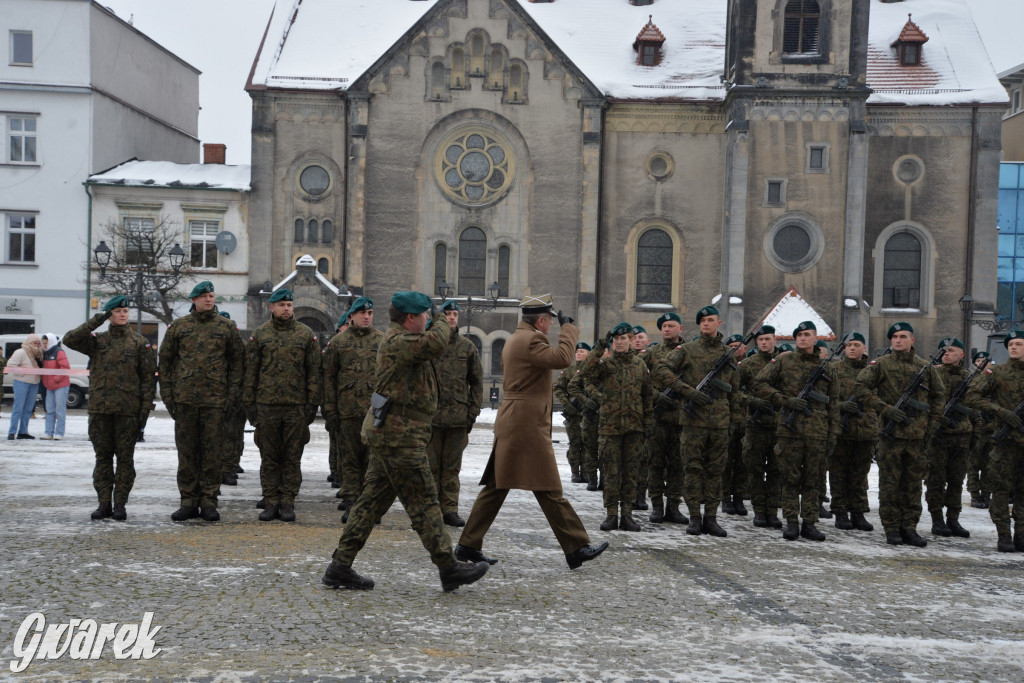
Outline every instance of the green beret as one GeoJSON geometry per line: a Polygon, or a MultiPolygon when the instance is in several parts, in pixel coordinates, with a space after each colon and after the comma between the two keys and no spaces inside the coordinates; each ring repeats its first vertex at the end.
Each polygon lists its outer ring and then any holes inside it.
{"type": "Polygon", "coordinates": [[[725,344],[728,345],[734,342],[743,342],[744,338],[741,334],[732,334],[725,340],[725,344]]]}
{"type": "Polygon", "coordinates": [[[449,299],[442,304],[440,308],[443,311],[448,311],[450,310],[458,312],[460,309],[457,301],[449,299]]]}
{"type": "Polygon", "coordinates": [[[592,351],[592,347],[588,344],[584,342],[579,342],[575,345],[577,350],[582,349],[589,351],[592,351]]]}
{"type": "Polygon", "coordinates": [[[681,317],[677,313],[673,312],[667,312],[658,318],[656,322],[658,330],[661,330],[663,323],[669,321],[674,321],[681,324],[682,322],[681,317]]]}
{"type": "Polygon", "coordinates": [[[397,292],[392,296],[391,303],[399,312],[409,314],[419,314],[430,309],[432,304],[430,298],[425,294],[415,291],[404,291],[397,292]]]}
{"type": "Polygon", "coordinates": [[[887,339],[891,339],[894,333],[900,331],[904,331],[909,332],[912,336],[913,332],[913,327],[909,323],[905,322],[897,322],[892,325],[888,328],[887,335],[887,339]]]}
{"type": "Polygon", "coordinates": [[[985,351],[978,351],[973,354],[972,358],[972,362],[976,361],[979,359],[987,358],[991,358],[991,354],[985,351]]]}
{"type": "Polygon", "coordinates": [[[827,343],[823,340],[818,340],[815,345],[816,347],[828,349],[828,347],[827,343]]]}
{"type": "Polygon", "coordinates": [[[281,301],[294,301],[293,293],[288,288],[282,288],[273,292],[269,298],[269,303],[273,303],[281,301]]]}
{"type": "Polygon", "coordinates": [[[964,350],[964,346],[962,341],[955,337],[946,337],[939,342],[938,349],[941,350],[948,347],[954,347],[959,349],[964,350]]]}
{"type": "Polygon", "coordinates": [[[129,298],[125,295],[118,295],[113,297],[104,305],[103,310],[105,312],[109,312],[116,308],[125,308],[129,307],[129,298]]]}
{"type": "Polygon", "coordinates": [[[793,337],[795,338],[799,332],[806,331],[812,331],[817,332],[816,326],[813,321],[802,321],[793,331],[793,337]]]}
{"type": "Polygon", "coordinates": [[[218,311],[218,315],[225,318],[229,320],[231,320],[231,318],[230,314],[226,311],[218,311]]]}
{"type": "Polygon", "coordinates": [[[611,330],[609,334],[609,338],[617,336],[626,335],[630,335],[633,331],[633,327],[627,322],[621,322],[611,330]]]}
{"type": "Polygon", "coordinates": [[[644,327],[638,325],[632,327],[632,330],[634,334],[641,334],[641,333],[645,334],[647,333],[644,327]]]}
{"type": "Polygon", "coordinates": [[[756,330],[755,334],[755,338],[765,335],[774,335],[776,331],[775,327],[768,325],[763,324],[756,330]]]}
{"type": "Polygon", "coordinates": [[[706,306],[697,311],[695,323],[699,324],[701,322],[702,318],[710,316],[719,316],[720,314],[717,308],[713,306],[706,306]]]}
{"type": "Polygon", "coordinates": [[[1024,339],[1024,331],[1020,330],[1013,330],[1005,336],[1003,341],[1004,347],[1008,348],[1008,344],[1010,340],[1015,339],[1024,339]]]}
{"type": "Polygon", "coordinates": [[[791,352],[795,350],[792,344],[787,343],[783,343],[777,346],[777,350],[780,352],[790,351],[791,352]]]}
{"type": "Polygon", "coordinates": [[[858,341],[866,345],[867,343],[865,336],[859,332],[855,331],[847,334],[843,341],[848,343],[854,341],[858,341]]]}
{"type": "Polygon", "coordinates": [[[202,281],[194,286],[188,298],[192,299],[205,294],[214,292],[214,287],[211,281],[202,281]]]}
{"type": "Polygon", "coordinates": [[[336,328],[340,328],[348,322],[349,315],[348,311],[339,318],[336,328]]]}
{"type": "Polygon", "coordinates": [[[350,315],[361,310],[372,311],[374,307],[373,301],[367,297],[362,297],[362,296],[355,299],[350,307],[347,315],[350,315]]]}

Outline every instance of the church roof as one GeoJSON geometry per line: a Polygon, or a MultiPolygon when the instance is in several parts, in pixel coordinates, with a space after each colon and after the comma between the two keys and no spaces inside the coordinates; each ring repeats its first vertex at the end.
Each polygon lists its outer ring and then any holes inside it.
{"type": "MultiPolygon", "coordinates": [[[[557,0],[545,4],[518,0],[519,7],[598,88],[609,97],[627,99],[722,100],[726,92],[720,80],[724,70],[727,3],[723,0],[659,0],[652,5],[634,6],[623,0],[557,0]],[[672,37],[662,47],[661,63],[655,67],[638,66],[632,46],[638,29],[653,12],[655,22],[672,37]]],[[[938,105],[1007,102],[1006,92],[997,79],[974,22],[970,20],[969,0],[909,0],[892,4],[871,0],[868,59],[868,85],[875,89],[868,104],[938,105]],[[890,44],[901,35],[908,11],[913,13],[914,25],[931,38],[924,50],[922,66],[901,68],[890,44]]],[[[433,7],[448,0],[277,0],[247,86],[252,89],[345,90],[362,75],[433,7]]]]}
{"type": "Polygon", "coordinates": [[[801,322],[809,320],[815,323],[819,339],[834,340],[835,336],[834,332],[821,316],[797,291],[795,287],[791,287],[783,296],[763,320],[762,323],[775,327],[777,338],[789,339],[793,338],[792,332],[801,322]]]}
{"type": "Polygon", "coordinates": [[[894,46],[898,43],[926,43],[929,39],[923,32],[918,25],[912,21],[912,15],[908,13],[908,19],[898,37],[890,46],[894,46]]]}

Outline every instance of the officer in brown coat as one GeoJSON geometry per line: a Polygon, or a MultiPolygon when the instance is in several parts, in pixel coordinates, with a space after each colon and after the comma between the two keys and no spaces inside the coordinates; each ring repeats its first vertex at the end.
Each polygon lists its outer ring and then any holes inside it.
{"type": "Polygon", "coordinates": [[[502,357],[504,372],[503,391],[504,397],[495,422],[492,452],[480,483],[484,486],[474,504],[455,552],[458,559],[465,561],[493,561],[482,553],[483,539],[498,513],[510,489],[528,490],[533,492],[566,557],[569,567],[573,569],[594,558],[608,547],[607,542],[591,547],[589,536],[575,511],[564,497],[551,441],[552,387],[552,370],[567,368],[572,361],[579,332],[573,320],[559,311],[556,317],[561,328],[557,346],[550,345],[548,335],[554,316],[551,295],[525,296],[521,304],[523,316],[514,333],[505,345],[502,357]]]}

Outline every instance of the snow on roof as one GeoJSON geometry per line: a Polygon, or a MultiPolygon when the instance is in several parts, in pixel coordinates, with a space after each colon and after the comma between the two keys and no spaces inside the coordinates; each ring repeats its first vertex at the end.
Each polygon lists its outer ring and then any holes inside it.
{"type": "Polygon", "coordinates": [[[792,339],[792,332],[801,322],[809,320],[815,323],[819,338],[832,340],[836,338],[834,332],[815,309],[807,303],[797,291],[795,287],[791,287],[764,319],[761,323],[775,327],[777,337],[792,339]]]}
{"type": "Polygon", "coordinates": [[[162,161],[147,161],[131,160],[99,174],[91,175],[88,180],[91,184],[112,185],[225,189],[244,191],[250,191],[250,165],[200,164],[184,164],[162,161]]]}
{"type": "MultiPolygon", "coordinates": [[[[297,277],[299,266],[311,267],[316,268],[316,261],[311,255],[306,254],[297,258],[296,265],[296,269],[291,272],[269,290],[261,290],[261,293],[271,294],[273,292],[284,287],[291,281],[297,277]]],[[[319,283],[336,296],[352,296],[351,291],[347,289],[344,293],[329,280],[317,269],[314,274],[319,283]]]]}
{"type": "MultiPolygon", "coordinates": [[[[652,5],[634,6],[623,0],[556,0],[547,4],[518,1],[520,6],[591,81],[608,96],[625,99],[653,99],[722,100],[726,92],[720,81],[724,69],[727,3],[723,0],[659,0],[652,5]],[[651,19],[665,36],[660,65],[653,67],[638,66],[632,44],[651,19]]],[[[938,105],[981,102],[1006,103],[1007,95],[996,77],[965,0],[908,0],[893,4],[871,0],[867,85],[877,88],[868,103],[938,105]],[[908,13],[929,39],[923,53],[923,66],[901,67],[890,45],[906,26],[908,13]]],[[[344,90],[370,67],[440,0],[277,0],[252,76],[252,87],[312,90],[344,90]]]]}

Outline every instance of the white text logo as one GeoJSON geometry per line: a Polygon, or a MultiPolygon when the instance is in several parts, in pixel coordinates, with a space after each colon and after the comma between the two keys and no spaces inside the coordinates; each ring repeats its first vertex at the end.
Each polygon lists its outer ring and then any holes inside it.
{"type": "Polygon", "coordinates": [[[22,623],[15,637],[13,651],[17,660],[10,661],[10,670],[15,673],[23,672],[33,659],[42,660],[56,660],[67,654],[71,659],[82,660],[86,659],[97,660],[101,655],[108,641],[116,659],[151,659],[162,651],[155,647],[154,638],[163,627],[159,626],[151,629],[153,612],[146,612],[140,624],[122,624],[119,629],[116,622],[99,624],[93,619],[72,619],[67,623],[46,625],[45,616],[38,611],[29,615],[22,623]]]}

